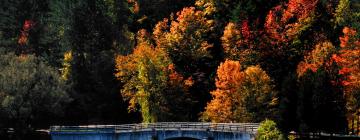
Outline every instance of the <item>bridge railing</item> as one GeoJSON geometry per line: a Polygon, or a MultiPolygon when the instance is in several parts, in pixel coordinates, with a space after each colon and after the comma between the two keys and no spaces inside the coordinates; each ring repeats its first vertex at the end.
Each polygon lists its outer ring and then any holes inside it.
{"type": "Polygon", "coordinates": [[[160,122],[156,123],[145,123],[133,124],[111,125],[98,125],[76,126],[52,126],[50,131],[53,132],[83,132],[100,131],[107,132],[111,131],[111,132],[115,131],[117,133],[131,132],[144,131],[175,130],[179,130],[202,131],[209,131],[232,132],[239,132],[255,134],[258,128],[259,124],[257,123],[217,123],[197,122],[160,122]]]}

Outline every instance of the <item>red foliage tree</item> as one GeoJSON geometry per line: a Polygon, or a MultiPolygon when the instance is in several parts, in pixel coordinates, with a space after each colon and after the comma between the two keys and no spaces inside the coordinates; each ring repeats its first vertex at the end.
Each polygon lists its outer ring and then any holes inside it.
{"type": "Polygon", "coordinates": [[[31,20],[25,20],[23,26],[20,36],[18,40],[18,44],[22,46],[25,45],[26,45],[27,41],[28,43],[28,38],[30,29],[32,29],[35,24],[35,22],[31,20]]]}
{"type": "Polygon", "coordinates": [[[347,100],[347,107],[350,112],[356,112],[360,106],[360,104],[357,100],[360,90],[360,40],[357,36],[357,31],[351,28],[347,27],[346,26],[343,30],[344,35],[343,36],[339,38],[341,43],[340,44],[340,50],[338,54],[334,54],[332,57],[333,61],[334,61],[339,65],[341,69],[340,69],[338,74],[342,76],[341,83],[344,87],[344,93],[347,100]]]}

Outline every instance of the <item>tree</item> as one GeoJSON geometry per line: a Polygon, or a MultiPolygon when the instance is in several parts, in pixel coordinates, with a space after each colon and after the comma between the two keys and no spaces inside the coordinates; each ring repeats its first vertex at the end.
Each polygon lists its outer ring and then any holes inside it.
{"type": "Polygon", "coordinates": [[[357,22],[360,18],[359,2],[358,1],[348,0],[339,0],[339,2],[334,13],[334,19],[335,27],[340,27],[349,26],[356,29],[356,30],[360,30],[360,24],[357,22]]]}
{"type": "Polygon", "coordinates": [[[298,80],[299,84],[298,97],[298,118],[300,122],[299,130],[304,132],[316,131],[335,132],[344,131],[346,127],[345,111],[345,100],[344,100],[341,88],[337,82],[341,79],[338,75],[338,68],[336,64],[332,62],[332,57],[337,51],[335,47],[329,42],[323,42],[316,45],[314,50],[312,50],[306,57],[305,55],[304,61],[299,63],[297,73],[298,71],[298,80]],[[339,123],[335,125],[328,123],[332,121],[338,121],[339,123]]]}
{"type": "Polygon", "coordinates": [[[271,120],[265,119],[267,120],[265,120],[261,122],[257,132],[256,139],[261,140],[280,140],[285,139],[282,134],[280,130],[277,127],[275,122],[271,120]]]}
{"type": "Polygon", "coordinates": [[[192,85],[191,79],[186,80],[179,74],[175,70],[175,68],[167,54],[163,48],[152,46],[149,34],[144,30],[139,30],[138,35],[137,46],[133,53],[126,56],[119,56],[115,59],[117,63],[116,67],[117,69],[116,76],[124,85],[121,92],[125,100],[129,101],[129,111],[135,111],[139,108],[142,115],[142,121],[147,123],[151,122],[164,121],[185,120],[187,119],[186,115],[189,111],[189,105],[188,96],[186,91],[188,87],[192,85]]]}
{"type": "Polygon", "coordinates": [[[0,10],[1,17],[5,17],[0,20],[0,32],[1,46],[14,51],[16,50],[20,52],[32,53],[33,52],[42,51],[41,46],[37,44],[38,42],[38,32],[41,28],[43,23],[42,24],[42,19],[46,14],[48,10],[47,5],[48,7],[48,0],[42,1],[41,3],[37,1],[29,1],[23,0],[15,1],[7,0],[2,3],[0,10]]]}
{"type": "Polygon", "coordinates": [[[302,34],[311,27],[314,21],[315,12],[315,8],[318,3],[318,0],[290,0],[286,7],[279,5],[270,10],[266,18],[265,25],[265,29],[266,33],[268,33],[270,38],[273,39],[272,44],[282,43],[284,42],[291,41],[298,38],[302,34]]]}
{"type": "Polygon", "coordinates": [[[280,1],[278,0],[274,0],[266,1],[260,0],[256,1],[248,0],[196,0],[195,5],[200,8],[199,9],[203,10],[206,15],[214,17],[221,24],[229,22],[229,18],[231,22],[236,22],[241,21],[246,19],[250,19],[251,23],[256,20],[260,18],[261,19],[264,14],[275,4],[276,4],[280,1]]]}
{"type": "Polygon", "coordinates": [[[159,22],[161,19],[170,17],[171,14],[176,12],[187,6],[191,6],[192,3],[193,5],[193,0],[140,0],[129,0],[133,14],[132,15],[132,23],[130,24],[131,28],[132,31],[136,31],[140,29],[144,29],[149,30],[153,29],[157,22],[159,22]]]}
{"type": "Polygon", "coordinates": [[[48,11],[45,16],[41,19],[42,23],[42,27],[39,33],[39,37],[38,44],[44,48],[44,52],[35,52],[35,54],[43,56],[49,63],[51,65],[55,67],[62,68],[62,61],[64,53],[71,50],[71,42],[70,44],[71,37],[70,33],[71,27],[71,18],[68,18],[73,16],[72,10],[80,3],[69,0],[49,0],[48,7],[48,11]]]}
{"type": "Polygon", "coordinates": [[[68,93],[69,86],[61,79],[58,71],[50,66],[43,60],[32,55],[25,55],[17,56],[11,53],[1,55],[0,64],[2,66],[0,69],[0,112],[3,112],[9,122],[1,122],[6,124],[7,127],[13,127],[20,139],[22,135],[28,131],[47,123],[53,119],[57,118],[56,116],[63,114],[65,105],[70,101],[68,93]],[[47,115],[50,118],[46,118],[47,115]]]}
{"type": "Polygon", "coordinates": [[[0,12],[1,17],[3,17],[0,21],[0,37],[1,43],[0,45],[5,48],[12,49],[14,49],[14,46],[16,46],[19,33],[17,32],[21,29],[21,25],[19,25],[18,20],[19,16],[12,13],[17,13],[19,10],[17,6],[21,3],[21,1],[17,1],[5,0],[7,1],[3,1],[0,7],[1,11],[0,12]],[[9,8],[4,8],[7,7],[9,8]]]}
{"type": "Polygon", "coordinates": [[[248,67],[243,71],[241,71],[241,64],[237,61],[226,60],[225,62],[220,65],[217,71],[217,75],[216,84],[217,89],[211,92],[213,98],[208,104],[205,111],[202,116],[204,120],[209,120],[213,122],[259,122],[266,118],[271,118],[276,116],[276,109],[277,101],[276,92],[274,91],[274,87],[270,78],[259,66],[252,66],[248,67]]]}
{"type": "Polygon", "coordinates": [[[323,66],[316,71],[317,72],[307,71],[305,75],[299,78],[299,85],[297,101],[297,118],[299,121],[299,128],[298,128],[300,132],[312,132],[316,131],[332,133],[335,132],[344,132],[346,129],[346,123],[347,125],[345,114],[346,111],[345,106],[345,100],[339,86],[334,85],[332,82],[334,80],[332,76],[334,74],[329,73],[323,66]],[[336,121],[339,123],[333,124],[328,122],[336,121]]]}
{"type": "Polygon", "coordinates": [[[217,71],[217,75],[216,84],[217,89],[211,92],[213,99],[208,103],[202,116],[204,120],[209,120],[213,122],[227,122],[236,121],[233,111],[243,105],[240,104],[239,107],[235,106],[237,100],[241,100],[235,98],[236,94],[241,94],[237,91],[237,87],[240,86],[242,81],[244,77],[244,73],[241,70],[240,62],[227,60],[223,63],[221,63],[217,71]]]}
{"type": "Polygon", "coordinates": [[[215,55],[220,55],[212,42],[214,24],[213,20],[206,18],[204,12],[196,9],[195,7],[186,7],[177,13],[175,19],[165,19],[157,24],[155,28],[154,27],[153,37],[157,47],[164,48],[169,57],[174,64],[176,70],[187,79],[191,77],[194,81],[194,84],[190,90],[192,101],[196,102],[192,111],[192,120],[194,121],[198,119],[198,115],[203,109],[208,99],[210,98],[208,93],[209,87],[213,87],[213,77],[216,66],[219,60],[215,55]]]}
{"type": "Polygon", "coordinates": [[[320,68],[324,66],[330,67],[331,63],[330,60],[332,56],[332,55],[336,53],[336,49],[335,46],[333,46],[331,42],[322,42],[324,43],[319,43],[319,44],[315,46],[314,50],[312,50],[306,57],[305,55],[304,61],[300,62],[298,65],[297,72],[299,77],[303,76],[306,71],[310,70],[313,72],[315,72],[320,68]]]}
{"type": "Polygon", "coordinates": [[[68,60],[61,58],[64,64],[65,64],[62,69],[64,73],[68,70],[68,81],[71,85],[72,91],[70,95],[74,100],[69,104],[72,106],[67,109],[66,119],[65,123],[73,125],[77,124],[94,123],[102,123],[119,122],[126,121],[122,118],[128,118],[125,103],[122,103],[121,96],[118,92],[120,85],[114,76],[115,68],[115,54],[118,50],[119,42],[116,33],[119,31],[114,29],[115,22],[109,14],[106,1],[98,0],[91,0],[87,1],[77,1],[72,4],[70,21],[66,39],[68,44],[69,50],[64,51],[63,54],[66,52],[72,58],[68,60]]]}
{"type": "Polygon", "coordinates": [[[251,31],[250,28],[249,24],[247,20],[244,20],[242,24],[241,25],[231,22],[229,22],[227,26],[225,28],[223,36],[221,38],[222,43],[222,47],[224,51],[224,57],[227,59],[239,60],[242,65],[252,65],[259,61],[260,59],[259,46],[258,42],[254,41],[259,37],[256,32],[257,31],[251,31]]]}
{"type": "MultiPolygon", "coordinates": [[[[206,36],[209,36],[213,27],[213,22],[205,18],[203,12],[197,10],[193,7],[188,7],[177,13],[177,16],[176,20],[172,21],[170,27],[155,26],[162,29],[153,29],[160,32],[154,32],[154,36],[161,38],[155,38],[156,42],[158,43],[157,46],[164,48],[168,53],[175,64],[182,66],[180,69],[186,72],[190,73],[196,71],[196,64],[203,59],[207,57],[211,57],[209,50],[214,46],[207,40],[206,36]]],[[[158,23],[163,25],[167,23],[158,23]]],[[[167,22],[166,18],[163,22],[167,22]]]]}
{"type": "Polygon", "coordinates": [[[342,85],[344,89],[343,92],[346,102],[347,115],[349,123],[349,125],[353,118],[353,114],[359,113],[360,101],[360,66],[359,61],[360,63],[360,41],[357,31],[352,28],[344,27],[343,31],[344,35],[340,39],[340,49],[337,54],[333,54],[332,59],[339,65],[340,69],[337,73],[342,77],[339,81],[339,85],[342,85]]]}

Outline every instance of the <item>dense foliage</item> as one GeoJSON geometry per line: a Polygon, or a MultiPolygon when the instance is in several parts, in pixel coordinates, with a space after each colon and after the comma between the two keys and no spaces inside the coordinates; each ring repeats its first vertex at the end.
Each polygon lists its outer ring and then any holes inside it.
{"type": "Polygon", "coordinates": [[[282,132],[349,132],[353,125],[359,123],[354,120],[360,112],[360,2],[356,0],[85,0],[2,0],[0,7],[0,119],[10,121],[0,121],[0,127],[32,130],[56,124],[72,125],[170,121],[252,122],[260,122],[268,118],[274,120],[282,132]],[[25,99],[24,104],[18,101],[25,99]]]}
{"type": "Polygon", "coordinates": [[[51,122],[53,120],[49,120],[45,117],[60,115],[64,112],[64,105],[70,101],[69,95],[67,93],[68,87],[63,79],[61,79],[58,72],[40,59],[32,55],[24,56],[17,56],[12,53],[1,55],[0,62],[2,66],[0,69],[0,110],[2,118],[1,124],[3,125],[14,128],[17,136],[21,136],[24,131],[32,130],[32,126],[38,127],[46,121],[51,122]]]}
{"type": "Polygon", "coordinates": [[[216,85],[217,89],[211,92],[214,98],[210,101],[205,109],[203,116],[205,120],[209,120],[213,122],[258,122],[267,118],[275,116],[276,112],[277,99],[276,95],[276,91],[274,91],[274,87],[271,82],[270,77],[258,66],[251,66],[242,71],[241,68],[240,63],[237,61],[226,60],[224,63],[221,63],[217,71],[216,85]]]}
{"type": "Polygon", "coordinates": [[[267,120],[265,120],[261,122],[259,127],[258,130],[256,137],[257,140],[283,140],[285,139],[281,132],[277,127],[275,122],[271,120],[265,119],[267,120]]]}

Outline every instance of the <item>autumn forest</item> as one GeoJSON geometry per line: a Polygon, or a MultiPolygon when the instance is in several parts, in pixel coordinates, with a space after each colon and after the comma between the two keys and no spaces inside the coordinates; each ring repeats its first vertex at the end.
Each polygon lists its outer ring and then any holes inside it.
{"type": "Polygon", "coordinates": [[[273,120],[284,135],[290,132],[317,132],[355,134],[360,134],[360,129],[354,129],[360,122],[360,1],[356,0],[1,0],[0,8],[0,135],[5,135],[7,128],[13,128],[18,139],[38,129],[45,129],[52,125],[122,124],[126,123],[175,122],[209,122],[240,123],[251,122],[258,123],[266,119],[273,120]]]}

